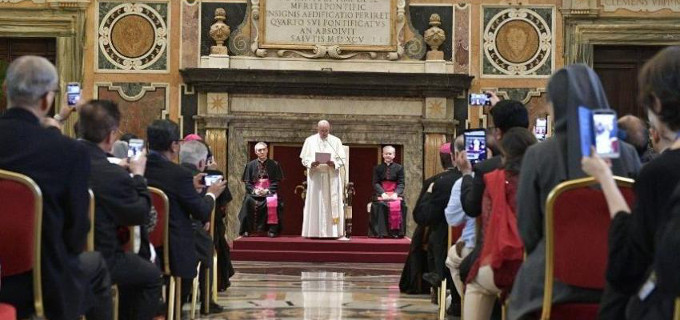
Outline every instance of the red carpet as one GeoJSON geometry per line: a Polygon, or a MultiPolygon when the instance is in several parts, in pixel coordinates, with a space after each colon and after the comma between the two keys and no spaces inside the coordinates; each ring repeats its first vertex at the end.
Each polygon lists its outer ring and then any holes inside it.
{"type": "Polygon", "coordinates": [[[260,237],[242,237],[234,240],[231,255],[233,261],[278,261],[301,262],[350,262],[373,263],[404,263],[408,253],[411,240],[407,238],[399,239],[379,239],[364,237],[353,237],[348,241],[343,241],[331,239],[309,239],[298,236],[281,236],[276,238],[260,237]]]}

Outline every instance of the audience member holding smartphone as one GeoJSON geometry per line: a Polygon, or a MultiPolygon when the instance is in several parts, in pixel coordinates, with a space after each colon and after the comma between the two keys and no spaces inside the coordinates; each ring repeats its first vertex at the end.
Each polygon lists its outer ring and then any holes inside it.
{"type": "MultiPolygon", "coordinates": [[[[675,133],[675,139],[666,151],[643,167],[634,186],[636,201],[632,211],[628,206],[613,180],[609,164],[597,155],[583,158],[582,163],[583,170],[597,179],[602,185],[612,218],[609,236],[609,261],[607,276],[609,287],[601,305],[600,319],[652,319],[670,319],[672,314],[672,302],[677,292],[672,292],[664,281],[674,275],[652,273],[655,252],[655,248],[663,247],[662,236],[672,217],[669,204],[678,202],[679,192],[672,196],[673,191],[680,182],[680,136],[680,85],[680,47],[670,47],[662,51],[645,64],[638,78],[640,103],[645,107],[652,126],[656,128],[666,128],[675,133]],[[626,314],[626,304],[629,304],[629,314],[626,314]]],[[[658,265],[663,270],[665,265],[658,265]]]]}
{"type": "MultiPolygon", "coordinates": [[[[549,111],[555,122],[555,135],[544,142],[532,146],[527,150],[523,161],[517,194],[517,215],[519,233],[523,241],[527,256],[516,277],[510,298],[508,312],[509,320],[522,319],[541,309],[543,301],[545,264],[544,211],[547,197],[556,185],[564,181],[586,176],[581,169],[581,151],[579,121],[579,106],[586,106],[593,109],[608,109],[609,105],[599,79],[593,70],[584,65],[571,65],[556,72],[548,82],[549,111]]],[[[574,301],[585,302],[598,302],[602,294],[599,290],[590,290],[569,286],[555,279],[553,298],[553,303],[574,301]]],[[[639,160],[633,147],[624,143],[621,146],[621,157],[613,160],[616,175],[628,177],[635,175],[639,167],[639,160]]]]}

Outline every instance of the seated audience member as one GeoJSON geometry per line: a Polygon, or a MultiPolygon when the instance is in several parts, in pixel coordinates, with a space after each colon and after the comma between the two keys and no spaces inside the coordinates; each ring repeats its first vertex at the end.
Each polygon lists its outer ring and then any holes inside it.
{"type": "MultiPolygon", "coordinates": [[[[571,65],[556,72],[548,81],[549,112],[553,116],[555,132],[554,136],[541,143],[534,145],[527,150],[523,160],[517,193],[517,215],[519,231],[527,256],[518,273],[513,285],[508,312],[509,320],[522,319],[530,316],[536,311],[541,309],[544,289],[545,254],[544,221],[544,210],[547,197],[556,185],[562,181],[585,177],[580,165],[581,157],[578,123],[578,106],[584,106],[594,109],[609,109],[608,103],[598,77],[593,70],[584,65],[571,65]]],[[[599,301],[602,294],[600,290],[590,290],[566,285],[556,279],[554,283],[553,303],[558,303],[575,301],[590,302],[599,301]]],[[[621,157],[613,160],[613,168],[618,176],[634,176],[639,168],[639,160],[633,147],[621,141],[621,157]]]]}
{"type": "Polygon", "coordinates": [[[472,267],[466,282],[464,314],[464,319],[490,319],[496,297],[500,294],[507,294],[512,285],[516,273],[523,259],[523,247],[521,241],[517,236],[516,196],[518,180],[522,159],[527,148],[537,142],[533,134],[525,128],[514,127],[507,131],[500,142],[503,169],[498,169],[486,174],[484,178],[486,186],[483,199],[482,221],[485,238],[482,244],[480,255],[472,267]]]}
{"type": "MultiPolygon", "coordinates": [[[[423,185],[412,214],[416,225],[412,238],[408,255],[399,282],[400,292],[410,294],[430,293],[430,287],[428,283],[422,279],[422,274],[428,272],[428,256],[427,252],[429,233],[429,229],[426,224],[425,218],[426,214],[425,209],[429,207],[429,201],[431,197],[431,193],[426,192],[433,187],[434,182],[448,171],[443,171],[423,181],[423,185]]],[[[444,151],[451,149],[446,147],[447,143],[440,146],[440,163],[443,169],[454,166],[449,153],[444,151]]]]}
{"type": "Polygon", "coordinates": [[[151,201],[144,174],[146,163],[146,157],[143,153],[129,160],[129,171],[118,165],[110,163],[106,156],[116,139],[121,116],[116,103],[104,100],[92,100],[81,106],[79,110],[79,131],[90,156],[92,170],[89,181],[95,197],[95,247],[102,255],[106,261],[113,283],[117,284],[120,291],[120,318],[125,319],[152,319],[156,314],[158,303],[161,297],[161,271],[150,261],[130,252],[125,252],[117,236],[117,228],[138,225],[148,224],[151,201]]]}
{"type": "MultiPolygon", "coordinates": [[[[180,147],[180,165],[190,171],[196,180],[199,180],[196,190],[203,196],[207,188],[204,181],[199,181],[204,180],[206,176],[203,172],[206,168],[208,149],[201,141],[195,140],[189,141],[185,141],[180,147]]],[[[196,252],[201,264],[199,283],[201,290],[200,292],[204,292],[205,285],[211,285],[205,283],[205,275],[207,271],[212,277],[212,260],[214,247],[214,243],[208,232],[210,227],[209,223],[204,223],[200,221],[192,219],[192,224],[194,231],[194,236],[196,247],[196,252]]],[[[188,297],[191,281],[187,278],[186,284],[182,287],[188,297]]],[[[217,306],[213,306],[213,309],[221,309],[217,306]]],[[[209,312],[203,309],[204,314],[209,312]]]]}
{"type": "Polygon", "coordinates": [[[622,136],[623,140],[633,146],[637,152],[642,164],[649,162],[655,155],[653,149],[649,148],[649,140],[650,142],[649,130],[646,123],[641,119],[632,115],[626,115],[618,119],[619,136],[622,136]]]}
{"type": "Polygon", "coordinates": [[[268,158],[268,148],[266,143],[262,142],[258,142],[254,148],[257,158],[246,164],[243,174],[242,179],[245,185],[246,192],[241,209],[239,213],[240,227],[240,234],[245,236],[267,232],[269,237],[275,237],[280,233],[282,225],[283,202],[277,192],[279,183],[283,178],[283,173],[278,162],[268,158]]]}
{"type": "Polygon", "coordinates": [[[400,238],[404,236],[406,221],[407,207],[403,198],[404,186],[404,173],[403,166],[397,163],[393,162],[395,155],[395,148],[391,146],[385,146],[383,149],[383,156],[384,162],[373,169],[373,176],[374,200],[371,204],[370,210],[369,227],[368,237],[376,237],[380,238],[387,237],[400,238]]]}
{"type": "MultiPolygon", "coordinates": [[[[447,171],[434,182],[431,189],[427,192],[432,194],[426,212],[427,216],[426,223],[430,229],[430,233],[428,241],[428,263],[430,272],[423,274],[423,278],[435,287],[439,286],[444,277],[450,277],[450,273],[446,271],[445,261],[447,256],[448,246],[448,239],[449,229],[444,212],[448,202],[454,182],[461,177],[461,173],[453,164],[450,143],[439,153],[446,153],[450,159],[451,167],[447,168],[447,171]]],[[[453,289],[451,278],[447,283],[453,289]]]]}
{"type": "Polygon", "coordinates": [[[659,121],[657,117],[652,113],[648,113],[648,117],[650,124],[649,133],[651,146],[654,153],[652,160],[670,148],[671,145],[676,141],[677,133],[671,130],[663,123],[659,121]]]}
{"type": "MultiPolygon", "coordinates": [[[[88,211],[89,201],[87,180],[90,174],[90,164],[85,147],[76,141],[61,135],[59,131],[42,128],[41,123],[51,109],[59,83],[56,68],[45,58],[33,56],[23,56],[13,61],[7,69],[4,88],[7,95],[8,109],[0,120],[0,168],[29,176],[41,189],[43,200],[41,258],[42,268],[42,293],[46,319],[75,319],[84,314],[90,319],[112,319],[112,302],[110,292],[110,280],[106,264],[98,252],[81,253],[85,247],[89,226],[88,211]]],[[[2,289],[0,293],[0,301],[11,304],[15,307],[19,318],[28,318],[34,312],[33,301],[32,272],[2,278],[2,289]]]]}
{"type": "Polygon", "coordinates": [[[192,226],[192,218],[205,224],[209,221],[215,200],[225,189],[226,181],[212,184],[207,190],[206,195],[202,198],[195,188],[194,177],[190,171],[173,162],[179,153],[180,141],[179,128],[177,124],[169,120],[155,120],[147,129],[149,152],[145,174],[149,185],[163,190],[168,197],[170,210],[170,237],[170,268],[173,276],[178,276],[184,279],[193,279],[196,275],[196,268],[198,260],[194,238],[194,230],[192,226]]]}
{"type": "MultiPolygon", "coordinates": [[[[230,190],[226,184],[225,189],[216,199],[216,219],[214,242],[217,252],[218,291],[225,291],[231,284],[229,279],[235,272],[230,257],[230,249],[226,239],[226,227],[225,220],[227,216],[227,204],[233,200],[230,190]]],[[[210,146],[197,135],[199,141],[205,145],[208,151],[206,162],[206,168],[203,172],[207,175],[219,175],[225,177],[224,173],[218,169],[217,163],[215,161],[210,146]]]]}
{"type": "MultiPolygon", "coordinates": [[[[631,211],[614,182],[611,175],[615,175],[604,160],[596,156],[583,158],[582,163],[584,171],[597,179],[602,185],[612,218],[609,234],[609,260],[607,272],[608,288],[601,306],[600,319],[621,319],[625,316],[629,319],[662,319],[659,315],[666,314],[670,318],[673,296],[668,290],[656,290],[667,286],[663,281],[662,273],[657,276],[649,271],[653,269],[655,249],[668,245],[661,240],[672,219],[672,213],[678,198],[672,194],[680,182],[680,142],[677,135],[667,150],[644,166],[635,183],[635,204],[631,211]]],[[[680,46],[665,48],[643,66],[638,78],[640,103],[646,108],[648,116],[654,128],[666,128],[673,132],[680,132],[680,46]]]]}
{"type": "MultiPolygon", "coordinates": [[[[453,185],[449,201],[445,210],[445,216],[449,226],[459,226],[464,224],[464,228],[460,237],[449,250],[446,260],[446,266],[449,268],[454,285],[459,296],[463,297],[463,291],[464,285],[459,273],[460,262],[474,249],[475,245],[476,222],[474,218],[467,216],[463,210],[460,198],[461,183],[463,178],[461,176],[453,185]]],[[[455,152],[454,154],[456,165],[460,168],[464,168],[465,165],[469,163],[465,150],[464,139],[464,135],[459,135],[453,143],[455,152]]]]}

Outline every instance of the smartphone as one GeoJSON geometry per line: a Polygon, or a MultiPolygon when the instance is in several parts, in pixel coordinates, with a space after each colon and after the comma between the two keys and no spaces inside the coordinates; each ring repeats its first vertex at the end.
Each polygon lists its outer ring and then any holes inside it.
{"type": "Polygon", "coordinates": [[[546,139],[547,135],[547,118],[536,118],[536,121],[533,130],[535,132],[533,132],[535,136],[538,141],[543,141],[546,139]]]}
{"type": "Polygon", "coordinates": [[[222,175],[206,175],[208,176],[204,176],[204,185],[206,186],[210,186],[215,183],[219,183],[223,179],[222,175]]]}
{"type": "Polygon", "coordinates": [[[617,120],[617,115],[615,111],[610,109],[598,109],[592,111],[593,134],[595,150],[600,157],[607,158],[618,158],[620,155],[617,120]]]}
{"type": "Polygon", "coordinates": [[[490,94],[481,93],[473,93],[469,94],[469,104],[475,106],[490,106],[491,104],[490,94]]]}
{"type": "Polygon", "coordinates": [[[128,143],[128,158],[132,158],[137,156],[142,153],[144,146],[144,140],[140,139],[130,139],[128,143]]]}
{"type": "Polygon", "coordinates": [[[473,164],[475,164],[486,159],[487,158],[486,145],[486,131],[483,129],[469,129],[465,131],[464,136],[465,149],[468,160],[473,164]]]}
{"type": "Polygon", "coordinates": [[[67,90],[66,94],[67,100],[67,104],[69,107],[73,107],[79,102],[81,95],[81,91],[80,84],[76,82],[69,82],[67,85],[67,90]]]}

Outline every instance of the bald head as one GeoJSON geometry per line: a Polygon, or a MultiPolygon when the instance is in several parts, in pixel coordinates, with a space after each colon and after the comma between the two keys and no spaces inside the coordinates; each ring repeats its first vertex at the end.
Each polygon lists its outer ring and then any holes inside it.
{"type": "Polygon", "coordinates": [[[635,116],[631,115],[625,115],[618,120],[618,125],[620,129],[626,132],[626,136],[624,140],[634,146],[638,152],[639,155],[641,155],[646,151],[649,139],[649,135],[646,123],[641,119],[635,116]]]}
{"type": "Polygon", "coordinates": [[[317,124],[317,131],[320,136],[322,139],[326,139],[330,131],[330,123],[326,120],[320,120],[317,124]]]}
{"type": "Polygon", "coordinates": [[[19,107],[38,110],[42,107],[48,109],[43,111],[45,115],[49,109],[54,98],[53,91],[57,89],[58,85],[58,77],[56,69],[53,64],[43,57],[33,56],[22,56],[11,63],[8,67],[4,84],[6,89],[8,108],[19,107]],[[46,107],[40,103],[47,96],[46,107]]]}

